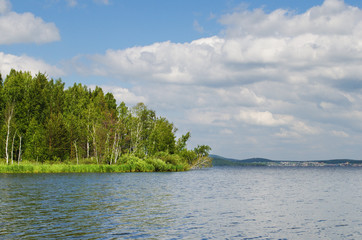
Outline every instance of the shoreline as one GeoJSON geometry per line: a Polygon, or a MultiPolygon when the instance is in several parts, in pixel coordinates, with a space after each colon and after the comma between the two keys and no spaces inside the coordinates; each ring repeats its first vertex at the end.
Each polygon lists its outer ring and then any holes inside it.
{"type": "Polygon", "coordinates": [[[8,165],[4,164],[0,164],[0,173],[8,174],[19,173],[111,173],[144,172],[178,172],[185,171],[189,170],[188,166],[182,164],[176,165],[169,164],[165,164],[157,166],[150,164],[115,164],[111,165],[107,164],[69,164],[61,163],[57,164],[27,163],[21,163],[18,165],[17,163],[8,165]]]}

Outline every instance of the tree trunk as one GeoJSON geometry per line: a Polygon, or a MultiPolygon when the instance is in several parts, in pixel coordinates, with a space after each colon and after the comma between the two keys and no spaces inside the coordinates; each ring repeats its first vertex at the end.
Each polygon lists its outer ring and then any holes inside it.
{"type": "Polygon", "coordinates": [[[22,136],[18,136],[20,137],[19,149],[18,164],[19,166],[19,162],[21,161],[21,156],[22,150],[21,150],[22,136]]]}
{"type": "Polygon", "coordinates": [[[74,144],[76,154],[77,164],[78,165],[79,164],[78,151],[76,141],[75,139],[74,144]]]}
{"type": "MultiPolygon", "coordinates": [[[[107,133],[107,138],[105,143],[105,147],[106,151],[105,155],[106,161],[109,156],[110,158],[110,154],[109,151],[110,153],[109,144],[109,133],[107,133]]],[[[111,164],[111,160],[112,162],[111,158],[109,163],[111,164]]]]}
{"type": "Polygon", "coordinates": [[[92,136],[93,138],[94,152],[96,158],[97,164],[99,164],[98,157],[97,149],[96,140],[96,132],[94,124],[93,127],[93,136],[92,136]]]}
{"type": "Polygon", "coordinates": [[[8,144],[9,140],[10,130],[10,125],[13,113],[14,106],[13,108],[13,105],[9,111],[9,113],[7,121],[7,132],[5,148],[6,158],[6,164],[10,163],[9,162],[8,144]]]}
{"type": "Polygon", "coordinates": [[[87,160],[89,157],[89,140],[87,138],[87,160]]]}
{"type": "Polygon", "coordinates": [[[11,157],[11,164],[13,164],[13,159],[14,147],[14,143],[16,135],[16,133],[15,131],[13,138],[12,144],[11,157]]]}

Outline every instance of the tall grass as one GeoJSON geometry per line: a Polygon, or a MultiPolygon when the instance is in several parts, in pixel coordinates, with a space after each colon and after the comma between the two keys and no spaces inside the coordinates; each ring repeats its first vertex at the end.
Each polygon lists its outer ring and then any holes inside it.
{"type": "Polygon", "coordinates": [[[111,165],[105,164],[92,164],[94,163],[86,164],[80,164],[78,165],[70,162],[66,163],[48,163],[26,162],[22,162],[18,165],[17,163],[8,165],[1,161],[0,166],[0,173],[91,173],[98,172],[96,173],[115,172],[156,172],[179,171],[183,171],[188,170],[188,166],[180,163],[176,165],[169,163],[157,158],[148,158],[144,160],[131,155],[127,155],[120,159],[119,163],[111,165]]]}

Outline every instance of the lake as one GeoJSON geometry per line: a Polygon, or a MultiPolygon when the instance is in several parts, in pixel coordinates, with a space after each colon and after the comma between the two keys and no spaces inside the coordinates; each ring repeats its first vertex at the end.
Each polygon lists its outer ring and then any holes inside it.
{"type": "Polygon", "coordinates": [[[0,239],[65,239],[69,238],[80,239],[362,239],[362,168],[342,167],[311,167],[307,168],[297,167],[215,167],[209,169],[171,173],[138,173],[66,174],[0,174],[0,239]]]}

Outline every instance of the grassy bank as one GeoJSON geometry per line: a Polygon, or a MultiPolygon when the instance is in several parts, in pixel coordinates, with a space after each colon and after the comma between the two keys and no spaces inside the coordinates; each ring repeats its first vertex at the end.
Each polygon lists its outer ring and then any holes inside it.
{"type": "Polygon", "coordinates": [[[57,163],[52,163],[22,162],[19,164],[16,163],[7,165],[4,161],[1,161],[0,166],[0,173],[89,173],[120,172],[167,172],[184,171],[189,169],[188,164],[178,163],[174,164],[168,163],[160,159],[154,158],[144,159],[140,159],[136,157],[130,157],[117,164],[108,165],[110,164],[102,164],[86,163],[77,164],[73,162],[57,163]]]}

